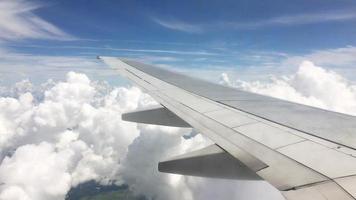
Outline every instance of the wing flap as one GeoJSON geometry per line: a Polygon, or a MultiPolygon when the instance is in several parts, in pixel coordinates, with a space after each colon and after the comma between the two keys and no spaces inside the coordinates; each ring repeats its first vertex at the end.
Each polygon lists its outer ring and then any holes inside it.
{"type": "Polygon", "coordinates": [[[185,175],[205,177],[216,178],[232,179],[247,180],[262,180],[256,173],[251,170],[241,162],[232,156],[216,145],[212,145],[203,149],[185,154],[165,161],[159,163],[158,168],[160,172],[164,172],[169,173],[185,175]]]}
{"type": "Polygon", "coordinates": [[[173,113],[164,107],[160,106],[156,106],[156,107],[148,109],[135,111],[127,113],[122,114],[122,120],[127,121],[141,123],[157,125],[169,126],[178,127],[191,127],[190,125],[173,113]]]}

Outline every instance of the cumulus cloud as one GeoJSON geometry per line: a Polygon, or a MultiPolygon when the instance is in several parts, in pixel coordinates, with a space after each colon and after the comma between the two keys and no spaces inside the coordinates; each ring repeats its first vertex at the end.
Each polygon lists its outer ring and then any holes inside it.
{"type": "Polygon", "coordinates": [[[0,199],[22,200],[63,199],[70,188],[87,181],[94,180],[102,184],[125,183],[137,194],[156,199],[206,199],[205,193],[209,191],[210,194],[224,199],[228,198],[259,199],[249,192],[236,192],[240,188],[246,188],[251,184],[256,188],[267,188],[267,192],[273,196],[280,197],[279,193],[265,183],[252,183],[242,184],[238,181],[218,181],[214,179],[204,179],[159,173],[156,166],[159,161],[170,157],[201,148],[212,143],[201,135],[192,134],[192,130],[187,128],[183,129],[149,125],[140,125],[121,121],[120,115],[124,112],[157,104],[148,95],[144,94],[136,87],[112,87],[101,82],[92,81],[84,74],[69,72],[65,81],[55,82],[51,80],[39,86],[33,85],[27,80],[15,84],[12,89],[0,93],[0,129],[2,133],[0,137],[0,199]],[[214,188],[221,188],[216,190],[207,190],[204,185],[214,188]],[[229,185],[226,190],[220,185],[229,185]],[[192,137],[182,137],[188,135],[192,137]]]}
{"type": "MultiPolygon", "coordinates": [[[[0,93],[0,161],[0,199],[50,199],[63,199],[70,188],[92,179],[102,184],[125,183],[137,194],[157,199],[282,199],[279,193],[265,182],[247,182],[191,177],[158,173],[156,164],[161,160],[210,145],[211,142],[199,134],[192,137],[181,137],[187,135],[192,135],[192,130],[122,122],[120,116],[123,112],[158,104],[136,87],[112,87],[101,82],[92,81],[84,74],[69,72],[65,81],[56,82],[50,81],[37,87],[27,80],[15,84],[12,89],[0,93]]],[[[351,114],[356,114],[356,86],[351,84],[343,77],[332,71],[317,66],[307,61],[302,63],[296,73],[289,76],[275,77],[269,82],[247,82],[231,80],[226,73],[222,75],[220,82],[235,87],[288,100],[351,114]]]]}
{"type": "Polygon", "coordinates": [[[340,75],[331,70],[328,70],[321,67],[317,66],[312,62],[308,61],[303,61],[295,74],[288,76],[279,76],[281,77],[272,76],[269,82],[253,81],[249,82],[237,80],[238,81],[230,81],[226,74],[221,74],[221,81],[225,84],[245,90],[254,92],[287,100],[326,109],[349,114],[356,115],[356,86],[340,75]]]}
{"type": "Polygon", "coordinates": [[[22,0],[2,0],[0,3],[0,30],[1,34],[0,37],[0,41],[7,41],[23,39],[55,39],[57,40],[72,39],[72,37],[52,24],[46,21],[32,12],[37,9],[42,6],[41,5],[22,0]]]}
{"type": "Polygon", "coordinates": [[[65,151],[61,151],[57,152],[52,144],[44,142],[37,145],[30,144],[19,147],[12,157],[6,157],[2,162],[0,169],[0,181],[6,185],[1,187],[0,199],[36,199],[40,200],[51,199],[62,199],[71,186],[71,176],[68,170],[71,154],[73,152],[65,151]]]}
{"type": "Polygon", "coordinates": [[[224,72],[223,74],[222,72],[219,78],[219,84],[221,84],[227,86],[231,86],[232,84],[229,77],[227,73],[224,72]]]}
{"type": "Polygon", "coordinates": [[[97,84],[92,82],[83,74],[69,72],[66,81],[50,84],[43,92],[42,97],[34,96],[28,92],[12,97],[0,97],[0,117],[1,121],[0,126],[0,157],[2,161],[0,168],[0,199],[62,199],[71,187],[88,180],[96,180],[103,183],[108,183],[113,180],[116,175],[120,159],[124,156],[128,146],[139,133],[135,124],[121,122],[120,114],[127,109],[134,109],[141,104],[149,104],[153,100],[144,100],[147,96],[143,95],[138,88],[118,88],[110,90],[109,94],[100,93],[101,87],[97,84]],[[30,171],[33,175],[24,175],[30,171]],[[54,181],[57,184],[49,184],[54,181]]]}
{"type": "Polygon", "coordinates": [[[181,136],[188,131],[184,129],[170,128],[164,127],[156,128],[152,126],[143,127],[139,137],[135,139],[133,143],[129,146],[129,150],[122,167],[122,178],[133,188],[135,192],[159,199],[185,199],[187,200],[194,199],[194,191],[191,190],[186,177],[178,175],[172,175],[159,173],[157,170],[157,163],[163,159],[161,158],[168,158],[174,155],[179,155],[192,150],[201,148],[210,144],[212,144],[200,135],[198,135],[191,139],[186,140],[181,136]],[[161,187],[157,187],[158,184],[161,187]]]}
{"type": "MultiPolygon", "coordinates": [[[[45,84],[49,88],[40,88],[40,92],[35,92],[36,88],[27,81],[22,82],[15,85],[14,93],[5,93],[14,96],[0,97],[1,118],[0,129],[2,133],[0,139],[0,157],[2,161],[0,167],[0,199],[63,199],[70,188],[86,181],[93,180],[106,184],[113,182],[119,182],[132,183],[132,188],[138,193],[163,199],[175,191],[176,187],[171,187],[172,182],[169,174],[157,184],[166,186],[168,192],[160,193],[160,187],[153,187],[149,183],[152,172],[158,177],[157,163],[161,155],[167,156],[162,149],[171,149],[171,153],[181,153],[190,146],[198,146],[191,143],[186,144],[181,136],[190,133],[190,129],[167,128],[154,126],[142,126],[138,127],[133,123],[122,122],[120,118],[121,113],[138,108],[156,104],[151,98],[144,94],[137,88],[106,88],[109,86],[90,81],[84,74],[69,72],[65,81],[45,84]],[[156,149],[155,151],[146,151],[144,147],[156,149]],[[141,180],[148,174],[146,182],[141,180]],[[42,95],[36,96],[42,91],[42,95]],[[137,162],[142,165],[136,166],[137,162]],[[30,175],[26,174],[31,171],[30,175]]],[[[197,143],[202,144],[203,137],[197,143]]],[[[189,190],[185,185],[187,194],[189,190]]]]}

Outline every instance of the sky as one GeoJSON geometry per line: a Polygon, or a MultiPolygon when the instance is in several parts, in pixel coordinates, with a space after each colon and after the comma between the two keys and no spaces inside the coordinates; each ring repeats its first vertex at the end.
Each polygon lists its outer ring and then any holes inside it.
{"type": "Polygon", "coordinates": [[[158,104],[153,99],[121,78],[105,64],[96,59],[96,55],[126,57],[163,67],[176,70],[215,82],[244,90],[352,115],[356,115],[356,2],[349,0],[313,0],[289,1],[277,0],[265,1],[253,0],[223,1],[174,1],[64,0],[0,0],[0,200],[63,200],[70,189],[92,179],[101,184],[127,184],[134,193],[158,200],[177,199],[197,200],[222,199],[257,200],[282,200],[281,194],[268,183],[259,181],[241,181],[201,178],[165,174],[157,172],[157,163],[170,157],[202,148],[213,143],[209,139],[191,129],[183,129],[123,122],[119,116],[123,113],[152,106],[158,104]]]}
{"type": "Polygon", "coordinates": [[[9,54],[2,54],[1,70],[4,78],[2,82],[12,82],[21,78],[29,78],[37,81],[39,77],[63,77],[68,69],[86,72],[99,78],[117,83],[110,70],[106,69],[104,65],[94,59],[98,55],[125,57],[133,58],[165,67],[173,67],[199,76],[203,68],[207,77],[211,78],[224,71],[230,71],[232,76],[244,79],[260,79],[274,73],[288,73],[295,72],[300,63],[305,60],[310,60],[319,65],[336,70],[350,79],[355,79],[351,74],[355,72],[356,54],[356,42],[354,38],[356,31],[356,2],[351,0],[317,0],[313,1],[303,0],[288,2],[282,0],[262,1],[255,0],[223,1],[135,1],[107,0],[103,1],[85,0],[72,1],[68,0],[19,0],[13,1],[3,0],[0,5],[2,12],[0,16],[1,25],[0,50],[9,54]],[[34,78],[34,72],[41,75],[34,78]],[[19,65],[15,69],[9,65],[19,65]]]}

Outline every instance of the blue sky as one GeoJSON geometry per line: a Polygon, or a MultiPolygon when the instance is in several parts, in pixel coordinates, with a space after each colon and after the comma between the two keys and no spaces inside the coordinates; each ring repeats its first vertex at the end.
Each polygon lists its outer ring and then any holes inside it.
{"type": "MultiPolygon", "coordinates": [[[[174,67],[184,71],[194,69],[197,73],[203,69],[217,72],[232,71],[243,78],[259,78],[269,73],[286,72],[295,69],[302,60],[310,60],[321,66],[331,68],[351,78],[350,73],[356,65],[356,1],[346,0],[311,0],[289,1],[277,0],[267,1],[251,0],[229,1],[130,1],[106,0],[102,1],[86,0],[50,0],[46,1],[4,0],[0,8],[5,14],[0,15],[0,29],[3,33],[0,37],[0,49],[8,54],[3,53],[2,76],[8,79],[34,77],[33,68],[47,76],[56,76],[58,71],[76,70],[80,71],[97,70],[103,65],[94,60],[96,55],[130,57],[165,67],[174,67]],[[15,28],[11,26],[18,26],[23,28],[15,28]]],[[[105,79],[105,70],[100,72],[105,79]]]]}

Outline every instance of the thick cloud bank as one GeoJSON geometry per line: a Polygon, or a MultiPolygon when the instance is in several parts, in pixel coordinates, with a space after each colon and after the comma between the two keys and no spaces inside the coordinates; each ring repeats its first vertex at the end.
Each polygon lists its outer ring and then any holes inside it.
{"type": "Polygon", "coordinates": [[[65,82],[53,83],[49,82],[41,87],[41,91],[25,92],[33,90],[29,82],[24,82],[27,87],[21,88],[24,84],[20,84],[7,94],[12,93],[15,97],[0,97],[0,133],[0,157],[2,161],[0,168],[0,199],[63,199],[70,188],[82,182],[94,179],[105,184],[115,179],[119,163],[119,159],[123,158],[127,150],[127,146],[139,135],[139,131],[134,124],[128,124],[121,122],[120,113],[136,107],[153,101],[143,94],[136,88],[121,88],[111,89],[108,94],[101,90],[103,86],[92,82],[83,74],[69,72],[65,82]],[[37,97],[32,94],[39,94],[37,97]]]}
{"type": "MultiPolygon", "coordinates": [[[[121,121],[120,115],[124,112],[156,104],[148,95],[144,94],[136,87],[112,87],[104,83],[92,81],[84,74],[69,72],[65,81],[58,82],[49,81],[37,87],[25,80],[16,84],[11,88],[0,87],[0,200],[63,200],[70,188],[90,180],[96,180],[102,184],[127,183],[135,193],[154,199],[282,199],[279,193],[263,182],[247,182],[189,177],[157,173],[157,164],[160,160],[208,145],[211,142],[199,134],[189,139],[183,139],[183,135],[191,134],[192,129],[182,129],[148,125],[140,125],[121,121]]],[[[264,94],[302,103],[352,114],[356,114],[356,87],[334,72],[315,66],[310,62],[303,62],[295,75],[283,77],[273,77],[269,83],[233,81],[225,74],[221,76],[221,83],[264,94]]]]}
{"type": "MultiPolygon", "coordinates": [[[[136,87],[121,87],[113,88],[106,84],[92,81],[84,74],[69,72],[65,81],[59,82],[49,81],[39,86],[35,86],[25,80],[16,84],[11,88],[0,87],[0,162],[0,200],[63,200],[70,188],[87,181],[94,180],[103,184],[120,183],[127,183],[135,193],[156,199],[206,199],[203,195],[208,191],[203,184],[210,184],[210,189],[228,183],[209,179],[201,179],[158,173],[157,168],[158,161],[172,156],[203,147],[211,143],[200,135],[186,140],[181,136],[191,134],[191,129],[182,129],[122,122],[120,116],[123,112],[156,104],[148,95],[144,94],[136,87]]],[[[228,192],[228,197],[244,194],[235,192],[238,182],[229,182],[232,192],[228,192]]],[[[216,190],[214,194],[221,198],[226,197],[225,190],[216,190]]],[[[254,183],[257,188],[265,187],[266,183],[254,183]]]]}

